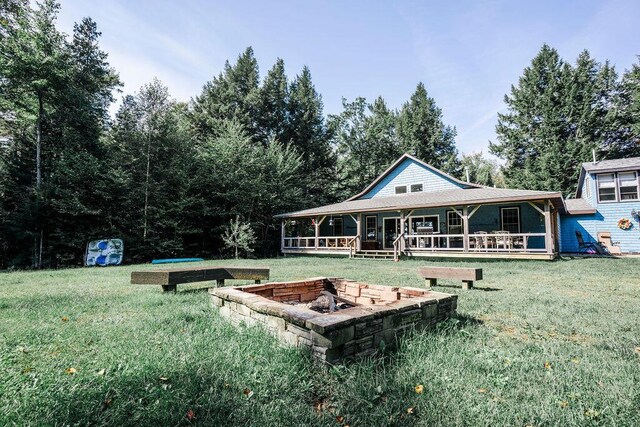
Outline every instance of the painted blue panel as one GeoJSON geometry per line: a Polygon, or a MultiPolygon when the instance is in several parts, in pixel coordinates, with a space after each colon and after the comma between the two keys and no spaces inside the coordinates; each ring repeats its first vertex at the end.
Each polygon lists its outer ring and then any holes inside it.
{"type": "Polygon", "coordinates": [[[618,242],[622,252],[627,253],[640,252],[640,224],[630,216],[632,209],[640,212],[640,201],[634,201],[632,202],[602,203],[597,205],[597,213],[588,215],[563,215],[561,218],[561,252],[578,252],[578,245],[575,234],[575,230],[581,231],[586,241],[597,241],[597,232],[610,231],[613,242],[618,242]],[[633,221],[633,227],[629,230],[622,230],[617,227],[617,221],[622,218],[627,218],[633,221]]]}
{"type": "Polygon", "coordinates": [[[360,198],[367,199],[377,197],[383,197],[395,195],[395,186],[401,185],[422,184],[425,192],[462,188],[463,186],[447,177],[418,163],[411,159],[406,159],[391,172],[373,188],[360,198]]]}

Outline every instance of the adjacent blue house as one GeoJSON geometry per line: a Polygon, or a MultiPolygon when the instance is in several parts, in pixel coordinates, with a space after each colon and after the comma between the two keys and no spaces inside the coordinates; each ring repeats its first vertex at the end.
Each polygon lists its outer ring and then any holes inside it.
{"type": "Polygon", "coordinates": [[[281,248],[283,253],[326,254],[341,254],[359,257],[397,258],[401,255],[412,257],[421,256],[552,259],[559,251],[558,232],[560,215],[567,212],[561,193],[554,192],[491,188],[459,180],[406,153],[360,193],[341,203],[277,215],[282,221],[282,235],[281,248]]]}
{"type": "Polygon", "coordinates": [[[579,231],[587,241],[605,241],[609,239],[613,245],[612,252],[623,253],[640,253],[640,225],[638,216],[640,212],[640,157],[583,163],[581,169],[575,199],[565,199],[566,213],[561,215],[560,228],[560,251],[565,252],[578,252],[579,249],[575,231],[579,231]],[[619,221],[624,228],[623,223],[630,224],[629,229],[622,229],[619,225],[619,221]]]}

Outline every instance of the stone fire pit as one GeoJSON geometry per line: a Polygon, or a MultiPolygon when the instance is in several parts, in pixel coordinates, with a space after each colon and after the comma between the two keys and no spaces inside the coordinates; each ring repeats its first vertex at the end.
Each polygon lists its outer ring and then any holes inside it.
{"type": "Polygon", "coordinates": [[[397,338],[411,327],[421,328],[428,327],[454,314],[457,306],[457,296],[420,288],[373,285],[339,278],[327,278],[322,277],[297,281],[272,283],[235,287],[213,288],[209,290],[213,305],[219,307],[219,314],[235,324],[262,325],[286,344],[310,349],[315,357],[323,362],[334,363],[348,357],[360,357],[373,354],[383,344],[386,348],[395,346],[397,338]]]}

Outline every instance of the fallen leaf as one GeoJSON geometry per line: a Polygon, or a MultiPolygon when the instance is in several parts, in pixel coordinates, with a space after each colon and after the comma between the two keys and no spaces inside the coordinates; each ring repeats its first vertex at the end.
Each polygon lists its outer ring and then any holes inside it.
{"type": "Polygon", "coordinates": [[[25,347],[23,346],[18,346],[17,349],[18,351],[23,353],[26,354],[30,351],[25,347]]]}
{"type": "Polygon", "coordinates": [[[160,379],[159,380],[163,382],[165,382],[169,381],[169,378],[167,377],[162,376],[158,378],[160,379]]]}
{"type": "Polygon", "coordinates": [[[414,409],[413,407],[409,407],[407,410],[407,413],[410,414],[414,414],[414,409]]]}
{"type": "Polygon", "coordinates": [[[60,319],[64,322],[66,322],[70,319],[66,316],[64,316],[60,319]]]}
{"type": "Polygon", "coordinates": [[[548,370],[552,369],[551,368],[551,363],[547,361],[545,362],[544,363],[544,368],[548,370]]]}
{"type": "Polygon", "coordinates": [[[30,372],[34,369],[30,367],[25,367],[22,371],[23,374],[25,374],[30,372]]]}
{"type": "Polygon", "coordinates": [[[191,420],[195,419],[195,412],[191,409],[189,409],[186,414],[186,416],[187,420],[191,421],[191,420]]]}
{"type": "Polygon", "coordinates": [[[111,406],[113,401],[112,400],[111,398],[106,398],[103,402],[103,410],[104,410],[111,406]]]}
{"type": "Polygon", "coordinates": [[[253,396],[254,392],[251,390],[247,388],[246,387],[243,391],[243,394],[248,397],[246,398],[251,398],[253,396]]]}
{"type": "Polygon", "coordinates": [[[640,354],[640,347],[635,347],[635,352],[639,354],[640,354]]]}
{"type": "Polygon", "coordinates": [[[585,417],[589,419],[595,419],[599,417],[600,413],[600,412],[593,409],[589,409],[584,412],[585,417]]]}
{"type": "Polygon", "coordinates": [[[336,422],[341,423],[343,423],[344,419],[344,417],[342,416],[336,416],[336,422]]]}
{"type": "Polygon", "coordinates": [[[414,389],[417,394],[422,394],[424,390],[424,386],[420,384],[418,385],[416,385],[414,389]]]}
{"type": "Polygon", "coordinates": [[[565,400],[560,402],[560,407],[565,408],[569,406],[569,402],[565,400]]]}
{"type": "Polygon", "coordinates": [[[69,375],[72,375],[76,373],[78,371],[74,368],[72,367],[68,367],[70,368],[65,369],[65,373],[69,375]]]}
{"type": "Polygon", "coordinates": [[[571,362],[575,364],[579,364],[580,362],[578,358],[573,358],[572,357],[571,362]]]}
{"type": "Polygon", "coordinates": [[[98,371],[97,374],[97,375],[101,376],[105,375],[106,371],[106,369],[102,369],[98,371]]]}
{"type": "Polygon", "coordinates": [[[478,391],[478,393],[487,393],[488,390],[485,388],[479,388],[478,391]]]}
{"type": "Polygon", "coordinates": [[[226,388],[230,387],[230,384],[229,383],[225,383],[224,386],[226,388]]]}

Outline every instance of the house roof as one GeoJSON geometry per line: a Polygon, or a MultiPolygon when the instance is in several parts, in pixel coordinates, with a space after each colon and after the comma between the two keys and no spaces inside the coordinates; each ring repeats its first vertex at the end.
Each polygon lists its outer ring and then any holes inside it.
{"type": "Polygon", "coordinates": [[[276,215],[276,218],[305,217],[334,214],[342,214],[364,212],[372,212],[395,211],[403,209],[409,209],[428,208],[496,203],[504,203],[550,199],[556,208],[564,213],[565,209],[561,193],[553,192],[482,187],[475,187],[429,192],[410,193],[385,197],[352,200],[353,198],[343,202],[304,210],[276,215]]]}
{"type": "Polygon", "coordinates": [[[566,199],[565,203],[567,214],[571,215],[590,214],[596,213],[596,209],[592,206],[585,200],[581,198],[576,199],[566,199]]]}
{"type": "Polygon", "coordinates": [[[462,181],[440,170],[417,158],[407,153],[405,153],[395,162],[388,168],[377,178],[361,192],[346,200],[350,201],[358,199],[366,194],[370,191],[405,160],[409,159],[438,174],[456,183],[461,185],[465,188],[479,188],[484,187],[478,184],[475,184],[462,181]]]}
{"type": "Polygon", "coordinates": [[[640,170],[640,157],[634,157],[630,158],[615,159],[607,160],[603,160],[596,162],[584,162],[581,167],[576,194],[576,199],[580,198],[581,196],[582,185],[585,178],[585,172],[590,173],[600,173],[620,171],[636,170],[640,170]]]}

